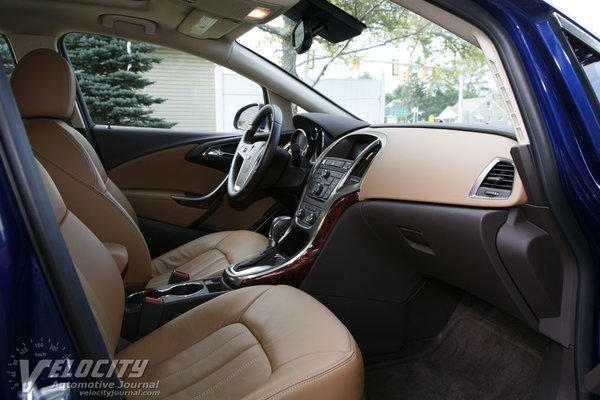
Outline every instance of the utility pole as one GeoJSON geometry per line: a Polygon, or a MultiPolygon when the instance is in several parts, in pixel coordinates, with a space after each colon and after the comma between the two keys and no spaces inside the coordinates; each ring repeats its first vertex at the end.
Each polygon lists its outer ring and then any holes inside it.
{"type": "Polygon", "coordinates": [[[459,79],[459,83],[458,112],[458,117],[457,122],[462,124],[463,120],[463,111],[464,89],[463,90],[464,83],[464,76],[461,72],[459,79]]]}

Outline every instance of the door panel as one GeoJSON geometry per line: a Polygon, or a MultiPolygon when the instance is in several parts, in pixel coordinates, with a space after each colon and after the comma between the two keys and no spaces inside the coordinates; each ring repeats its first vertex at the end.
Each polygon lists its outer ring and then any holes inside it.
{"type": "MultiPolygon", "coordinates": [[[[224,230],[247,229],[260,220],[268,209],[276,202],[271,198],[263,198],[243,209],[236,208],[225,195],[220,204],[208,205],[204,208],[188,207],[173,200],[171,196],[201,196],[212,192],[227,175],[222,170],[231,163],[231,156],[227,150],[223,154],[205,155],[206,149],[228,149],[236,144],[239,139],[234,136],[197,133],[193,134],[153,129],[131,128],[110,128],[111,145],[99,148],[105,157],[114,159],[112,151],[118,149],[118,159],[129,159],[108,171],[108,175],[127,196],[139,217],[183,227],[196,227],[199,222],[207,225],[211,229],[224,230]],[[184,143],[169,148],[169,138],[174,134],[174,143],[184,143]],[[132,156],[126,156],[127,149],[135,149],[132,156]],[[114,143],[128,144],[126,146],[118,146],[114,143]],[[161,144],[164,148],[156,150],[161,144]],[[207,214],[209,207],[211,213],[207,214]]],[[[105,130],[95,133],[96,138],[103,138],[96,143],[105,143],[105,130]]]]}
{"type": "Polygon", "coordinates": [[[125,194],[133,206],[138,216],[183,227],[188,227],[193,225],[201,219],[209,208],[197,208],[189,207],[176,203],[172,198],[173,195],[184,195],[184,192],[155,190],[124,190],[125,194]]]}
{"type": "Polygon", "coordinates": [[[205,222],[209,226],[221,228],[226,227],[230,230],[246,229],[256,223],[276,202],[271,197],[267,197],[258,200],[249,205],[248,207],[242,210],[233,207],[227,195],[225,195],[223,203],[205,222]]]}
{"type": "Polygon", "coordinates": [[[168,190],[200,194],[207,194],[217,187],[227,174],[205,166],[190,162],[185,159],[186,155],[195,148],[196,144],[188,144],[159,151],[136,158],[109,170],[109,177],[123,190],[130,190],[134,189],[143,190],[168,190]]]}
{"type": "Polygon", "coordinates": [[[242,136],[236,133],[224,133],[185,131],[179,131],[175,129],[142,128],[137,127],[94,125],[93,130],[95,142],[106,169],[110,170],[130,160],[168,148],[189,144],[204,145],[218,143],[228,139],[237,140],[242,136]]]}
{"type": "Polygon", "coordinates": [[[183,196],[187,193],[202,195],[209,193],[223,180],[226,174],[217,170],[190,162],[185,159],[186,155],[198,145],[186,144],[179,146],[162,150],[130,160],[108,171],[109,176],[125,194],[133,206],[138,216],[183,227],[191,226],[201,219],[207,209],[189,207],[179,204],[172,199],[173,195],[183,196]]]}

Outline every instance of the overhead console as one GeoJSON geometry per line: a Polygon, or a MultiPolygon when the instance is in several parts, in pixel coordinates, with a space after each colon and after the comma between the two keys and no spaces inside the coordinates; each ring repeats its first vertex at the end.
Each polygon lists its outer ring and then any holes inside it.
{"type": "Polygon", "coordinates": [[[183,34],[201,39],[218,39],[244,24],[252,24],[265,23],[280,15],[282,11],[296,3],[292,0],[286,0],[274,2],[258,0],[181,0],[179,1],[193,7],[191,11],[178,27],[178,31],[183,34]]]}
{"type": "Polygon", "coordinates": [[[302,281],[331,228],[344,209],[358,201],[358,193],[366,172],[379,151],[385,146],[386,137],[378,132],[362,131],[347,135],[333,143],[316,161],[312,169],[290,226],[278,245],[272,257],[260,258],[257,265],[235,265],[228,268],[224,275],[224,282],[233,287],[264,283],[282,283],[299,285],[302,281]]]}

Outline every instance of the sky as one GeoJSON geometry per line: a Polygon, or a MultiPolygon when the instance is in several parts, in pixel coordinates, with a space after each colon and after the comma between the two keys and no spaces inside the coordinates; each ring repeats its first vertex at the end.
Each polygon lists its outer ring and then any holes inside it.
{"type": "Polygon", "coordinates": [[[600,39],[600,26],[598,19],[600,16],[600,0],[544,0],[548,3],[587,30],[597,38],[600,39]]]}

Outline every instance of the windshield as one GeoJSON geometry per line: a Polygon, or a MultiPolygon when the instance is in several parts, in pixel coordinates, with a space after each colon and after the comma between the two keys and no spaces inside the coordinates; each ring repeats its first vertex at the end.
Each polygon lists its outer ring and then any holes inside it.
{"type": "Polygon", "coordinates": [[[367,27],[360,36],[337,44],[329,43],[317,35],[309,52],[299,55],[292,49],[291,36],[295,22],[284,16],[257,27],[240,38],[238,42],[270,60],[360,118],[372,124],[440,122],[453,123],[478,123],[509,126],[509,119],[493,81],[484,56],[480,49],[429,21],[391,2],[384,0],[333,0],[334,4],[363,22],[367,27]]]}

